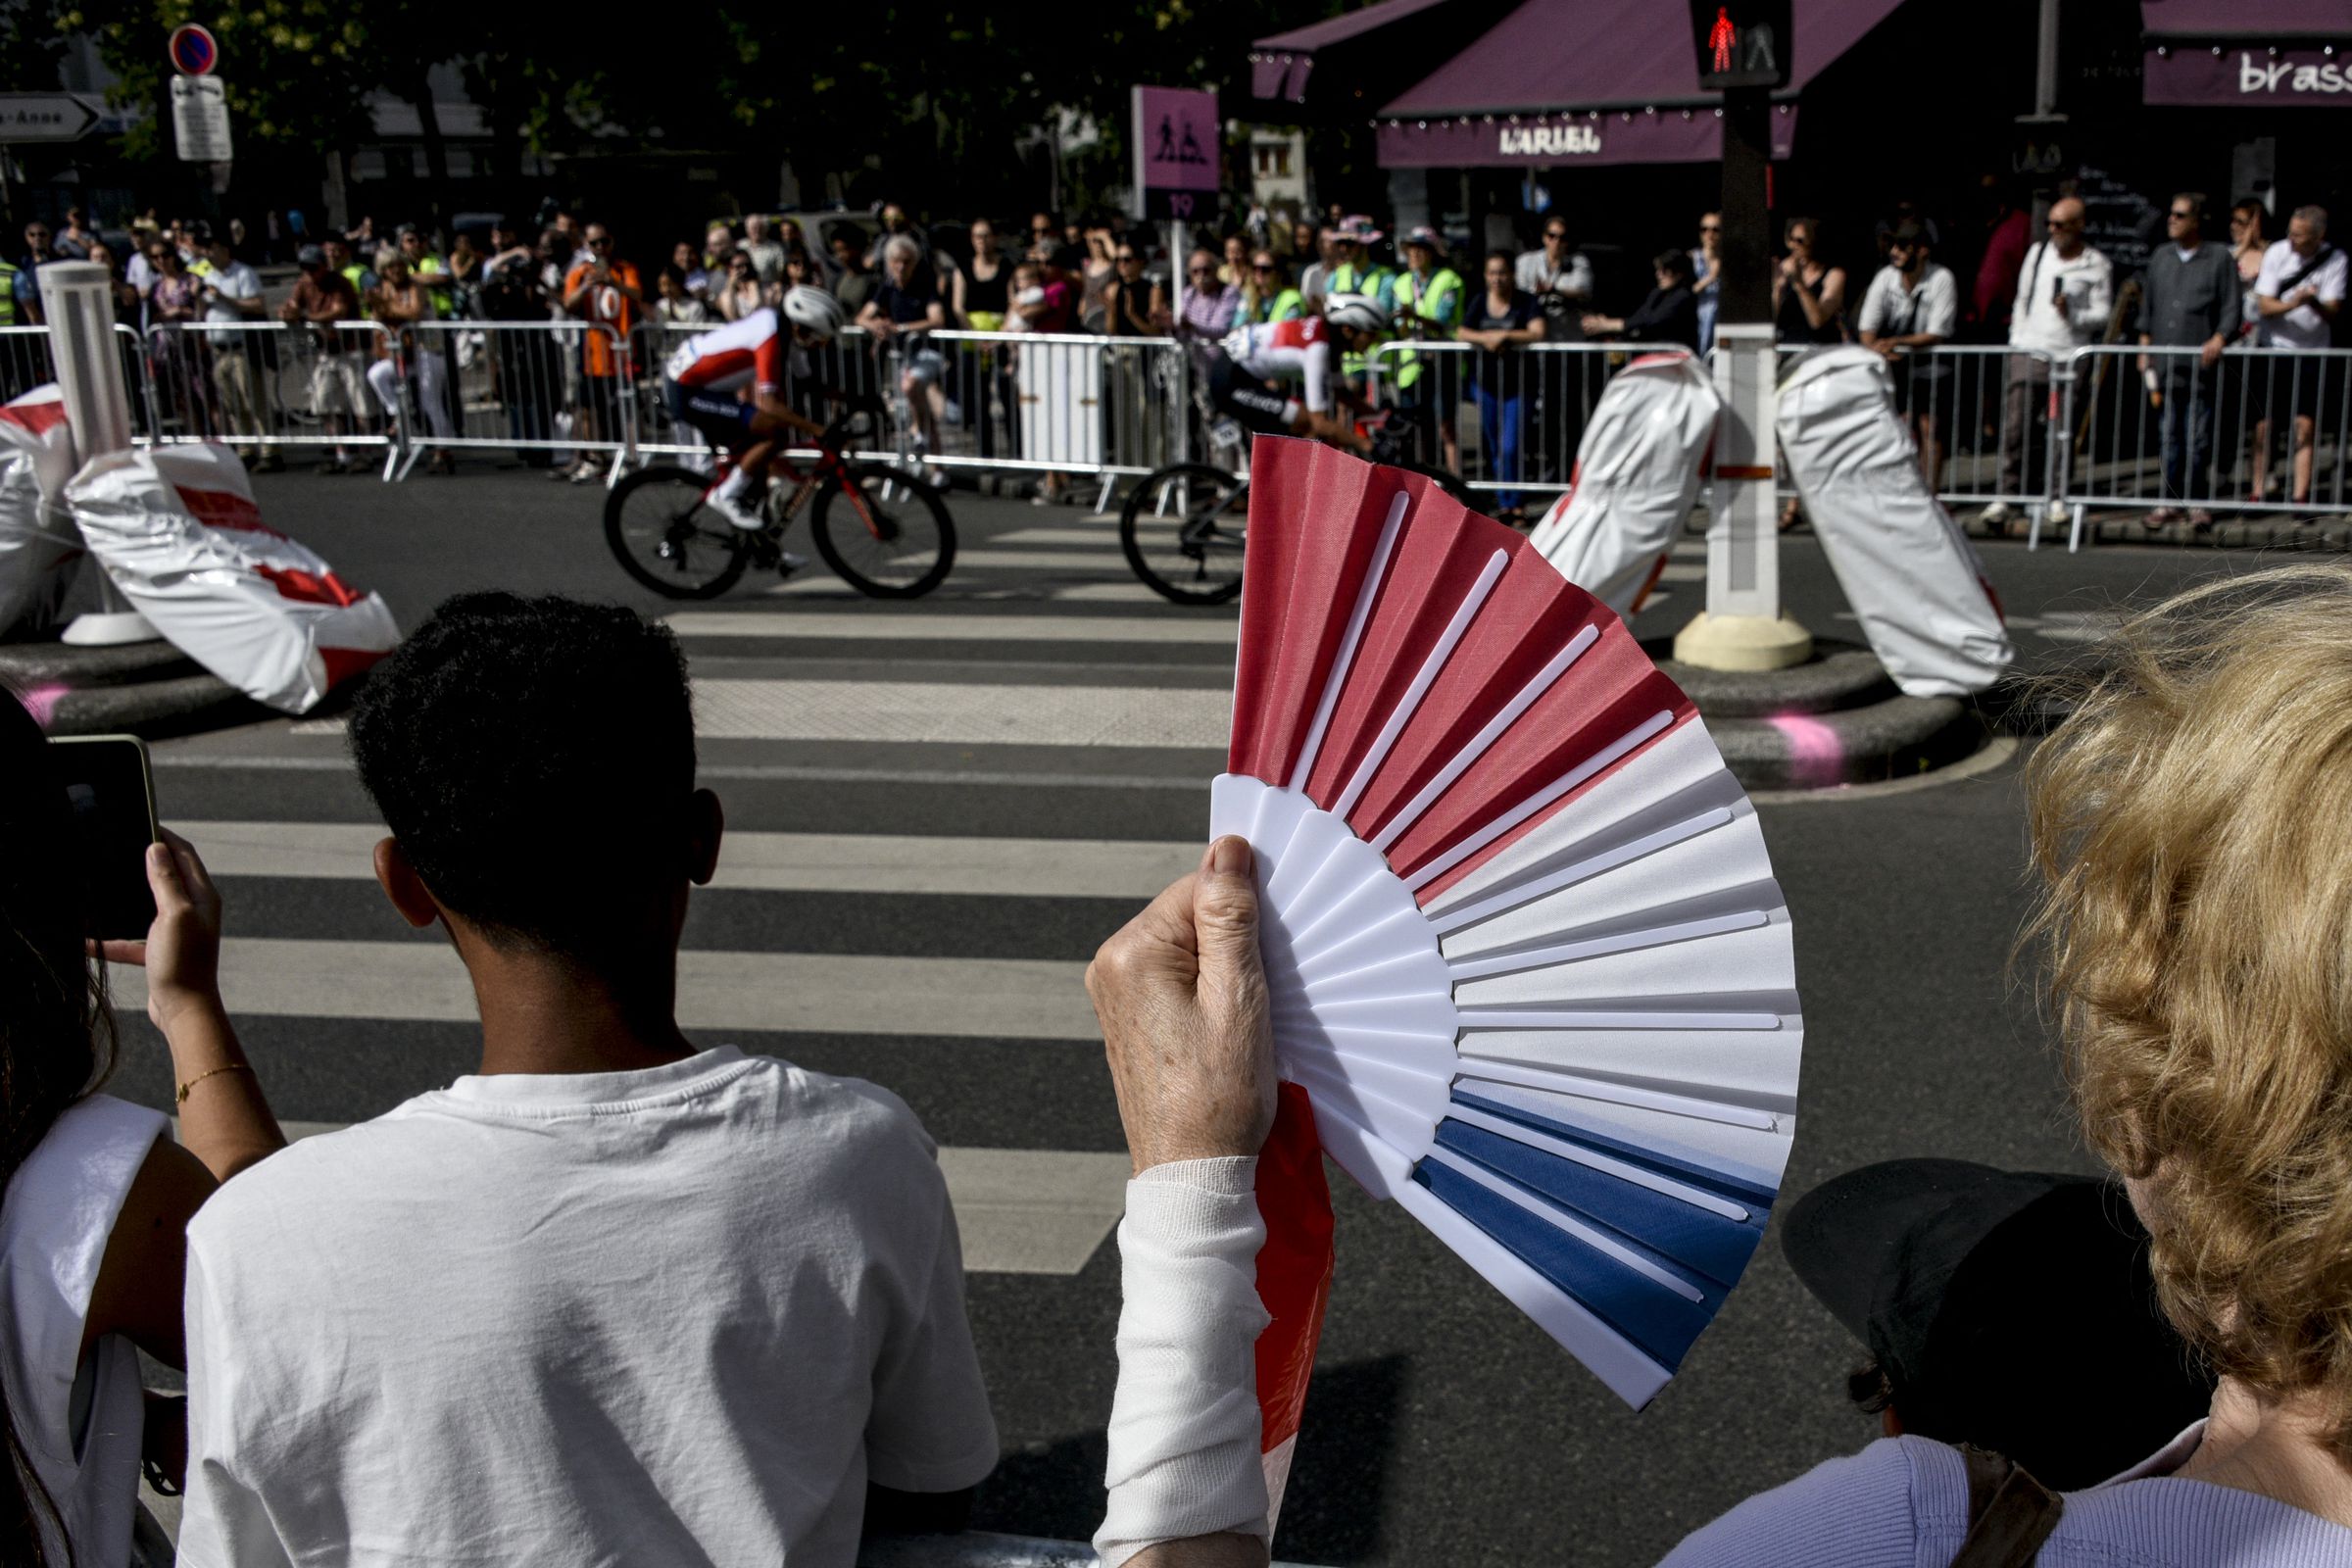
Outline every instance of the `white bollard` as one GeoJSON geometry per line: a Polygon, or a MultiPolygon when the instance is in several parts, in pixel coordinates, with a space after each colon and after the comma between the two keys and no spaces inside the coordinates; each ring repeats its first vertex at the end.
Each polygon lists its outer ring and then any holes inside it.
{"type": "Polygon", "coordinates": [[[1774,327],[1768,323],[1718,323],[1713,373],[1723,410],[1715,440],[1708,538],[1708,607],[1676,636],[1675,659],[1706,669],[1763,672],[1801,663],[1812,656],[1812,636],[1781,608],[1774,477],[1777,363],[1774,327]]]}
{"type": "MultiPolygon", "coordinates": [[[[48,323],[53,363],[79,462],[132,446],[128,399],[115,331],[111,277],[106,268],[96,263],[67,261],[44,264],[37,271],[39,296],[48,323]]],[[[159,635],[144,617],[131,610],[101,571],[101,611],[76,616],[61,634],[66,643],[82,646],[109,646],[156,640],[159,635]]]]}

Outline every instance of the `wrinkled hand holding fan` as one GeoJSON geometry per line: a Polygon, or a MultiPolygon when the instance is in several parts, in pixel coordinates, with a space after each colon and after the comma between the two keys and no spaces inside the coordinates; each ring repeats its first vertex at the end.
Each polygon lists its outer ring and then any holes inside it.
{"type": "Polygon", "coordinates": [[[1261,438],[1254,459],[1229,770],[1212,787],[1211,833],[1244,835],[1255,850],[1279,1070],[1307,1093],[1323,1149],[1374,1197],[1396,1200],[1634,1405],[1654,1396],[1726,1298],[1759,1241],[1791,1142],[1801,1035],[1788,919],[1752,809],[1683,693],[1647,660],[1617,615],[1563,578],[1514,531],[1469,513],[1429,481],[1308,443],[1261,438]]]}

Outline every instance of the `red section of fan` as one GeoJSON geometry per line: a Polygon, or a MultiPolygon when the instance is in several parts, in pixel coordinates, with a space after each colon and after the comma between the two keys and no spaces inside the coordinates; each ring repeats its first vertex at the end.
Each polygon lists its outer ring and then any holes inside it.
{"type": "Polygon", "coordinates": [[[1276,1121],[1257,1162],[1255,1190],[1267,1236],[1255,1262],[1257,1291],[1271,1320],[1255,1347],[1256,1385],[1261,1411],[1261,1450],[1271,1452],[1298,1431],[1326,1307],[1334,1261],[1332,1209],[1311,1104],[1303,1088],[1288,1082],[1279,1085],[1276,1121]]]}
{"type": "Polygon", "coordinates": [[[1336,665],[1349,659],[1304,790],[1317,805],[1337,811],[1406,879],[1443,859],[1446,869],[1417,891],[1425,902],[1599,782],[1696,710],[1650,662],[1615,613],[1565,579],[1513,530],[1470,513],[1426,477],[1376,466],[1319,444],[1262,437],[1253,448],[1245,602],[1229,768],[1278,786],[1290,785],[1336,665]],[[1399,498],[1405,509],[1351,654],[1347,631],[1399,498]],[[1457,639],[1394,737],[1380,733],[1449,634],[1457,639]],[[1586,765],[1592,773],[1499,832],[1495,822],[1586,765]],[[1430,801],[1422,796],[1474,744],[1478,755],[1430,801]],[[1552,668],[1556,657],[1589,631],[1589,644],[1564,675],[1552,668]],[[1592,763],[1646,725],[1653,732],[1601,766],[1592,763]],[[1367,757],[1379,759],[1358,785],[1367,757]]]}

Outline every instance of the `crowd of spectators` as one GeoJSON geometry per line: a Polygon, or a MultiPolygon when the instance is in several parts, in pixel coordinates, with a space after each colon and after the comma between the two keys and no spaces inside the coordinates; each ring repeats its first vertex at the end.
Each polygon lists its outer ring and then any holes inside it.
{"type": "MultiPolygon", "coordinates": [[[[185,323],[197,331],[154,336],[149,351],[165,418],[231,443],[259,466],[278,466],[277,417],[295,396],[330,435],[380,433],[405,399],[413,432],[430,446],[460,433],[459,370],[481,359],[492,381],[483,406],[529,461],[575,481],[603,472],[592,449],[618,436],[626,366],[642,372],[683,335],[770,307],[802,283],[830,289],[872,341],[888,343],[918,448],[936,448],[949,421],[979,429],[983,455],[1016,441],[1008,356],[933,341],[938,329],[1218,340],[1237,327],[1311,316],[1331,294],[1367,293],[1389,310],[1398,345],[1346,366],[1360,383],[1370,370],[1421,436],[1421,460],[1460,468],[1463,405],[1473,406],[1487,478],[1562,482],[1614,359],[1516,353],[1529,345],[1596,342],[1710,350],[1719,314],[1723,220],[1702,214],[1693,243],[1650,258],[1647,285],[1607,289],[1563,213],[1544,215],[1528,246],[1485,255],[1425,225],[1391,240],[1371,218],[1336,210],[1293,223],[1259,210],[1179,258],[1160,254],[1154,225],[1036,211],[1018,230],[983,218],[921,224],[899,203],[802,221],[757,214],[712,220],[649,255],[551,201],[527,229],[507,218],[443,234],[366,219],[288,248],[302,273],[293,298],[268,307],[243,225],[144,218],[104,233],[73,207],[60,224],[26,223],[20,259],[0,266],[0,324],[43,320],[36,269],[50,259],[90,259],[114,270],[119,319],[139,328],[185,323]],[[314,329],[303,351],[253,328],[274,318],[314,329]],[[459,321],[548,324],[546,332],[463,333],[459,321]],[[1471,344],[1470,354],[1421,352],[1446,340],[1471,344]]],[[[2296,208],[2274,241],[2261,201],[2231,208],[2227,245],[2209,238],[2205,197],[2175,196],[2143,268],[2123,270],[2088,239],[2084,203],[2065,192],[2045,210],[2041,237],[2004,181],[1986,175],[1968,214],[1944,223],[1908,199],[1890,203],[1862,252],[1803,214],[1785,219],[1770,279],[1771,318],[1783,345],[1859,342],[1887,358],[1895,401],[1933,487],[1956,452],[1983,458],[1999,479],[1984,524],[2006,529],[2047,466],[2053,364],[2086,344],[2137,342],[2163,494],[2148,522],[2208,525],[2226,476],[2245,472],[2247,501],[2309,502],[2320,433],[2349,389],[2315,357],[2285,364],[2221,358],[2231,346],[2328,347],[2347,290],[2347,265],[2317,207],[2296,208]],[[2019,352],[1973,361],[1930,352],[1947,344],[2005,345],[2019,352]]],[[[326,466],[354,466],[338,443],[326,466]]]]}

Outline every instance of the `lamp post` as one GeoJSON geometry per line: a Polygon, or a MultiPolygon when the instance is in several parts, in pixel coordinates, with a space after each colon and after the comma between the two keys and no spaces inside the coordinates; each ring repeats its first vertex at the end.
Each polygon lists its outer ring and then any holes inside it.
{"type": "Polygon", "coordinates": [[[1709,669],[1761,671],[1801,663],[1813,653],[1811,635],[1781,609],[1774,480],[1776,358],[1769,286],[1769,177],[1772,90],[1786,83],[1791,31],[1789,0],[1690,0],[1701,86],[1723,91],[1722,242],[1713,374],[1724,409],[1714,442],[1706,609],[1676,636],[1675,657],[1709,669]]]}

